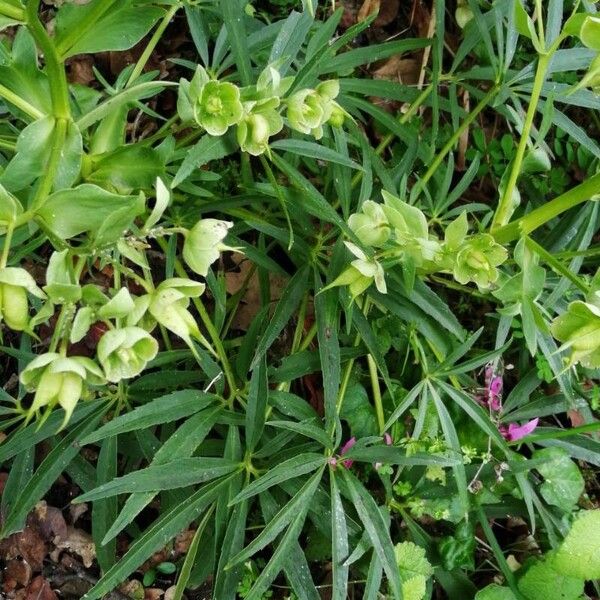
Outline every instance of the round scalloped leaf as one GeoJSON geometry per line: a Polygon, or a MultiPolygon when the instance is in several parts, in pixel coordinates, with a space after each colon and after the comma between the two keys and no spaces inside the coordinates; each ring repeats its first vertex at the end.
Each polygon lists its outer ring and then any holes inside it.
{"type": "Polygon", "coordinates": [[[564,575],[588,580],[600,578],[600,510],[583,511],[573,524],[572,528],[557,552],[553,562],[554,569],[564,575]]]}

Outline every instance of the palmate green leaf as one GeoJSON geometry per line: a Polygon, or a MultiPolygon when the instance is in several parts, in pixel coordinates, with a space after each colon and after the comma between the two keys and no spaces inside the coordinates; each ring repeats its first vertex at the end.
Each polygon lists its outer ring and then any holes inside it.
{"type": "Polygon", "coordinates": [[[307,265],[298,270],[294,276],[292,277],[283,291],[276,307],[273,315],[265,331],[259,341],[250,368],[254,369],[289,321],[299,305],[304,294],[306,293],[309,269],[307,265]]]}
{"type": "Polygon", "coordinates": [[[166,490],[189,486],[219,478],[241,468],[237,461],[211,457],[198,457],[196,458],[181,458],[162,464],[153,465],[114,479],[76,498],[73,502],[78,503],[92,501],[125,493],[166,490]]]}
{"type": "Polygon", "coordinates": [[[250,85],[252,80],[252,71],[247,36],[244,19],[245,15],[244,7],[245,3],[244,0],[231,0],[231,1],[220,4],[221,12],[227,33],[227,38],[243,85],[250,85]]]}
{"type": "Polygon", "coordinates": [[[336,475],[334,470],[330,468],[330,484],[331,506],[332,519],[331,523],[332,533],[332,558],[331,563],[332,567],[332,591],[331,600],[346,600],[347,596],[349,568],[345,561],[349,553],[349,545],[345,511],[336,479],[336,475]]]}
{"type": "Polygon", "coordinates": [[[387,576],[391,591],[395,599],[402,600],[402,586],[398,569],[395,558],[394,549],[388,528],[383,519],[378,507],[370,493],[366,490],[360,481],[348,470],[344,469],[342,473],[354,505],[362,523],[371,540],[375,551],[387,576]]]}
{"type": "Polygon", "coordinates": [[[249,504],[247,500],[237,504],[232,511],[221,547],[213,592],[213,596],[225,600],[235,600],[239,581],[243,565],[233,565],[228,569],[231,558],[243,548],[249,504]]]}
{"type": "Polygon", "coordinates": [[[308,213],[327,222],[338,226],[347,237],[356,242],[356,236],[323,195],[316,189],[314,185],[295,168],[276,153],[274,151],[271,156],[273,162],[280,171],[285,174],[293,185],[302,192],[302,196],[304,204],[303,207],[308,213]]]}
{"type": "Polygon", "coordinates": [[[176,174],[171,184],[171,188],[175,189],[191,175],[193,171],[212,161],[219,160],[233,153],[238,149],[238,145],[234,135],[231,133],[218,137],[205,135],[192,147],[186,151],[185,157],[176,174]]]}
{"type": "Polygon", "coordinates": [[[38,467],[15,501],[13,509],[4,521],[0,536],[4,538],[22,528],[29,512],[46,493],[80,450],[79,439],[95,428],[108,407],[105,406],[97,410],[56,443],[53,448],[38,467]]]}
{"type": "Polygon", "coordinates": [[[68,3],[63,4],[56,15],[56,44],[58,52],[65,58],[79,54],[126,50],[136,44],[151,28],[156,21],[164,14],[164,10],[155,6],[136,6],[137,2],[133,0],[95,0],[83,5],[68,3]]]}
{"type": "MultiPolygon", "coordinates": [[[[179,458],[185,458],[191,456],[207,435],[212,429],[222,411],[222,406],[199,412],[188,419],[175,431],[157,451],[150,465],[167,463],[179,458]]],[[[113,538],[137,516],[152,500],[156,495],[156,491],[133,493],[126,501],[120,513],[113,521],[102,542],[106,543],[113,538]]],[[[89,491],[91,487],[83,490],[89,491]]]]}
{"type": "Polygon", "coordinates": [[[160,518],[151,526],[133,543],[128,551],[121,560],[112,567],[97,583],[94,587],[83,596],[81,600],[98,600],[113,590],[156,551],[160,549],[178,533],[184,529],[224,492],[237,474],[232,474],[218,481],[209,483],[190,496],[186,504],[176,506],[160,518]]]}
{"type": "MultiPolygon", "coordinates": [[[[298,598],[298,600],[320,600],[321,596],[316,588],[311,575],[310,568],[303,550],[298,542],[292,544],[288,552],[288,558],[283,567],[284,573],[292,589],[298,598]]],[[[265,522],[270,522],[276,515],[280,507],[268,490],[260,495],[260,501],[261,509],[265,522]]]]}
{"type": "Polygon", "coordinates": [[[304,453],[277,464],[256,480],[251,483],[240,492],[235,497],[231,502],[232,505],[258,494],[272,487],[288,480],[311,472],[325,464],[327,458],[322,455],[314,453],[304,453]]]}
{"type": "Polygon", "coordinates": [[[119,416],[103,426],[93,433],[82,439],[81,444],[85,445],[97,442],[107,437],[127,432],[150,427],[154,425],[171,422],[189,416],[206,408],[217,400],[215,396],[196,390],[180,390],[153,400],[141,406],[126,414],[119,416]]]}
{"type": "MultiPolygon", "coordinates": [[[[427,386],[434,402],[446,443],[450,449],[457,457],[461,457],[461,448],[456,429],[448,411],[438,392],[432,384],[428,381],[427,386]]],[[[456,481],[457,490],[463,512],[467,515],[470,503],[469,500],[467,479],[464,465],[461,460],[458,464],[452,467],[456,481]]]]}
{"type": "Polygon", "coordinates": [[[262,434],[265,422],[268,396],[268,385],[266,357],[264,355],[253,371],[251,376],[246,409],[246,424],[245,428],[246,444],[248,452],[252,452],[257,446],[262,434]]]}
{"type": "Polygon", "coordinates": [[[272,149],[280,150],[301,156],[305,156],[332,163],[338,164],[358,170],[363,170],[359,164],[336,151],[321,144],[304,140],[292,139],[283,139],[270,143],[272,149]]]}
{"type": "Polygon", "coordinates": [[[308,507],[306,506],[295,516],[271,558],[262,571],[246,597],[246,600],[261,600],[265,591],[266,591],[271,583],[283,568],[288,559],[291,549],[296,545],[305,520],[308,507]]]}
{"type": "Polygon", "coordinates": [[[274,540],[294,519],[300,512],[306,512],[310,506],[312,499],[321,480],[323,473],[322,467],[306,482],[293,498],[289,500],[269,522],[257,537],[240,552],[230,558],[227,568],[233,567],[235,565],[245,561],[264,548],[274,540]]]}
{"type": "MultiPolygon", "coordinates": [[[[96,550],[96,557],[103,573],[107,571],[114,563],[116,558],[116,540],[111,540],[102,545],[102,541],[117,515],[117,498],[113,497],[95,501],[92,507],[92,535],[96,550]]],[[[95,484],[100,486],[116,477],[117,473],[117,445],[118,437],[114,436],[103,440],[98,458],[95,484]]]]}
{"type": "Polygon", "coordinates": [[[344,454],[344,458],[352,459],[361,462],[381,462],[387,464],[393,464],[407,466],[429,466],[452,467],[457,465],[460,461],[456,458],[451,458],[444,456],[440,456],[433,454],[421,453],[407,454],[405,449],[392,446],[372,446],[370,447],[354,447],[344,454]]]}
{"type": "Polygon", "coordinates": [[[321,444],[325,448],[332,448],[332,441],[325,431],[318,423],[316,420],[312,419],[309,421],[298,422],[290,421],[278,421],[272,420],[265,423],[270,426],[285,429],[313,439],[321,444]]]}
{"type": "Polygon", "coordinates": [[[283,77],[286,74],[291,64],[296,58],[315,19],[308,10],[301,13],[293,10],[285,20],[272,46],[271,53],[269,57],[268,64],[277,63],[278,70],[283,77]]]}
{"type": "MultiPolygon", "coordinates": [[[[64,420],[65,414],[63,409],[56,409],[40,427],[38,423],[33,423],[24,428],[14,431],[0,446],[0,463],[3,463],[11,458],[20,454],[35,446],[35,445],[56,434],[64,420]]],[[[89,416],[100,408],[104,404],[108,404],[105,398],[90,402],[78,404],[69,421],[69,429],[78,423],[89,416]]]]}
{"type": "Polygon", "coordinates": [[[182,600],[185,591],[190,578],[195,561],[198,553],[200,542],[204,537],[206,527],[213,513],[213,506],[206,513],[197,528],[191,543],[186,553],[185,558],[178,577],[172,600],[182,600]]]}

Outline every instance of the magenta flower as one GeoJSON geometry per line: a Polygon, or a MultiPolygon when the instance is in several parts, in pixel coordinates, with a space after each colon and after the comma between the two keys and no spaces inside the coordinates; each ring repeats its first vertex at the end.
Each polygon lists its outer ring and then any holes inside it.
{"type": "Polygon", "coordinates": [[[515,423],[511,423],[507,426],[502,426],[499,428],[500,432],[507,441],[514,442],[522,439],[534,431],[538,425],[539,421],[539,418],[535,418],[522,425],[519,425],[515,423]]]}
{"type": "MultiPolygon", "coordinates": [[[[338,456],[341,457],[346,453],[354,446],[356,442],[356,438],[352,436],[341,448],[338,456]]],[[[342,460],[342,464],[347,468],[351,468],[354,461],[351,459],[342,460]]],[[[336,457],[330,457],[329,462],[330,465],[335,468],[337,465],[338,461],[336,457]]]]}

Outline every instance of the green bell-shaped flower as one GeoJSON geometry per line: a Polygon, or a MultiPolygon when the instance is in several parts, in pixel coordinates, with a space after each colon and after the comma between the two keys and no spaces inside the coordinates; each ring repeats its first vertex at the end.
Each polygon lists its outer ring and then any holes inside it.
{"type": "Polygon", "coordinates": [[[28,418],[45,406],[53,407],[59,404],[65,411],[65,416],[62,427],[67,424],[77,403],[82,395],[85,382],[94,385],[99,385],[105,382],[102,371],[95,362],[86,357],[64,357],[57,353],[47,353],[37,357],[29,363],[20,375],[21,382],[29,392],[35,391],[34,399],[28,414],[28,418]]]}
{"type": "Polygon", "coordinates": [[[287,100],[287,116],[290,126],[294,129],[306,134],[312,134],[317,140],[323,136],[323,126],[332,117],[336,104],[334,100],[339,93],[339,82],[332,80],[323,82],[314,89],[303,89],[296,92],[287,100]]]}
{"type": "Polygon", "coordinates": [[[254,102],[249,102],[245,103],[245,117],[239,122],[237,130],[237,139],[241,149],[246,152],[254,156],[258,156],[268,151],[269,145],[269,139],[281,131],[283,127],[283,120],[277,109],[280,104],[279,98],[274,97],[254,102]]]}
{"type": "Polygon", "coordinates": [[[28,327],[29,321],[29,307],[27,293],[31,294],[42,299],[46,297],[43,291],[38,287],[30,274],[25,270],[21,268],[11,267],[6,267],[0,270],[0,321],[4,320],[8,327],[16,331],[23,331],[28,327]]]}
{"type": "Polygon", "coordinates": [[[190,344],[191,338],[202,339],[201,335],[195,320],[188,310],[190,299],[201,296],[205,289],[205,285],[188,279],[178,278],[173,278],[163,281],[151,296],[148,311],[156,321],[170,331],[190,344]]]}
{"type": "Polygon", "coordinates": [[[569,304],[567,312],[555,318],[551,325],[552,335],[563,344],[563,348],[571,348],[571,364],[581,363],[585,367],[594,369],[600,367],[600,307],[588,302],[576,301],[569,304]]]}
{"type": "Polygon", "coordinates": [[[370,200],[364,202],[361,208],[362,213],[356,213],[351,215],[348,221],[349,227],[356,235],[362,243],[368,246],[380,247],[389,239],[391,231],[387,217],[380,204],[370,200]]]}
{"type": "Polygon", "coordinates": [[[458,251],[453,271],[454,278],[461,284],[466,284],[474,281],[478,287],[483,290],[487,289],[497,281],[499,274],[496,268],[507,259],[507,252],[504,247],[496,243],[493,237],[488,234],[480,234],[468,239],[458,251]]]}
{"type": "Polygon", "coordinates": [[[142,372],[148,362],[154,358],[158,351],[158,343],[149,333],[138,327],[125,327],[107,331],[101,338],[97,348],[98,359],[103,368],[108,381],[115,383],[135,376],[142,372]]]}
{"type": "Polygon", "coordinates": [[[377,289],[382,295],[387,293],[384,270],[380,263],[374,259],[369,257],[357,246],[350,242],[344,242],[347,247],[357,259],[352,261],[350,266],[344,271],[331,283],[325,289],[341,286],[348,286],[352,300],[359,296],[374,282],[377,289]]]}
{"type": "Polygon", "coordinates": [[[187,233],[184,244],[183,251],[183,257],[188,266],[195,272],[201,276],[206,277],[210,266],[220,257],[220,252],[228,250],[235,251],[237,248],[230,247],[222,243],[233,223],[215,219],[202,219],[187,233]]]}

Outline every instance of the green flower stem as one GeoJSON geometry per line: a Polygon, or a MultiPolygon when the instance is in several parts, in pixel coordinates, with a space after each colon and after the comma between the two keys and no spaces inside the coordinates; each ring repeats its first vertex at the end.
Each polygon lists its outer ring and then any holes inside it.
{"type": "Polygon", "coordinates": [[[485,109],[497,93],[499,89],[499,85],[497,84],[492,87],[476,106],[468,115],[441,150],[437,155],[422,178],[416,184],[417,194],[420,193],[439,167],[446,156],[451,151],[462,135],[475,120],[480,113],[485,109]]]}
{"type": "MultiPolygon", "coordinates": [[[[27,25],[29,30],[38,46],[44,55],[54,115],[60,119],[71,119],[69,101],[68,88],[64,64],[55,46],[38,17],[38,13],[40,0],[30,0],[27,5],[26,9],[27,13],[27,25]]],[[[79,35],[80,33],[80,27],[72,29],[79,35]]]]}
{"type": "Polygon", "coordinates": [[[67,126],[67,119],[57,117],[52,137],[52,146],[49,161],[33,200],[31,206],[32,211],[39,209],[51,192],[55,177],[61,157],[66,136],[67,126]]]}
{"type": "Polygon", "coordinates": [[[1,257],[0,258],[0,270],[6,267],[8,259],[8,255],[10,250],[14,228],[14,223],[10,223],[7,228],[4,240],[4,244],[1,257]]]}
{"type": "Polygon", "coordinates": [[[533,239],[527,237],[525,241],[526,245],[533,251],[556,272],[570,281],[580,290],[586,294],[589,292],[589,288],[578,276],[573,273],[564,265],[540,245],[536,243],[533,239]]]}
{"type": "Polygon", "coordinates": [[[36,120],[41,118],[45,115],[35,107],[13,92],[1,84],[0,85],[0,96],[34,119],[36,120]]]}
{"type": "Polygon", "coordinates": [[[9,18],[21,21],[25,21],[26,17],[24,10],[14,6],[7,3],[3,0],[0,0],[0,14],[9,18]]]}
{"type": "MultiPolygon", "coordinates": [[[[231,407],[234,398],[238,395],[238,390],[234,374],[223,345],[221,338],[200,298],[193,298],[192,300],[208,333],[222,366],[224,374],[230,390],[229,403],[231,407]]],[[[175,270],[178,276],[187,279],[188,275],[179,259],[175,260],[175,270]]],[[[163,240],[158,240],[162,249],[166,252],[167,248],[167,243],[163,240]]]]}
{"type": "Polygon", "coordinates": [[[564,212],[588,200],[600,193],[600,172],[570,190],[524,216],[491,232],[498,243],[503,244],[516,240],[523,235],[527,235],[564,212]]]}
{"type": "Polygon", "coordinates": [[[492,230],[504,226],[509,221],[512,211],[513,195],[521,169],[528,143],[530,134],[549,64],[552,57],[552,53],[539,55],[537,68],[533,85],[529,106],[526,115],[521,136],[515,157],[511,167],[509,178],[495,213],[491,226],[492,230]]]}
{"type": "Polygon", "coordinates": [[[367,359],[368,365],[375,408],[380,434],[383,434],[385,430],[385,418],[383,408],[381,392],[379,382],[377,365],[372,355],[368,354],[367,359]]]}
{"type": "MultiPolygon", "coordinates": [[[[99,2],[78,21],[77,26],[69,30],[63,38],[61,42],[56,46],[56,51],[58,55],[63,56],[76,44],[78,40],[85,36],[92,29],[97,26],[98,22],[102,17],[106,13],[111,9],[113,5],[119,2],[119,0],[104,0],[103,2],[99,2]]],[[[30,0],[27,7],[29,12],[29,4],[35,4],[39,5],[39,0],[30,0]]]]}
{"type": "Polygon", "coordinates": [[[138,60],[132,72],[126,85],[126,87],[130,87],[133,83],[141,74],[151,55],[171,20],[180,8],[180,4],[176,4],[169,9],[156,29],[144,51],[138,60]]]}

